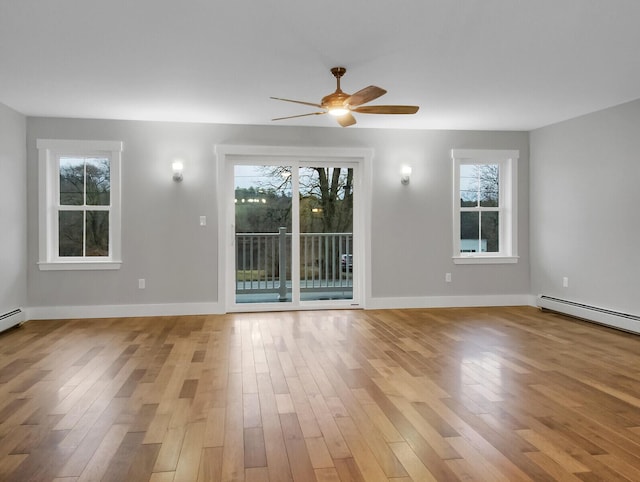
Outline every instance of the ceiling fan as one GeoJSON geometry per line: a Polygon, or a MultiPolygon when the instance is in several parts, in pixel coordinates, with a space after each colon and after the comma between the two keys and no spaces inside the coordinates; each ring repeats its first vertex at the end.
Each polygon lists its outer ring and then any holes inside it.
{"type": "Polygon", "coordinates": [[[274,121],[307,116],[329,114],[335,116],[338,123],[343,127],[347,127],[351,125],[356,124],[356,120],[352,113],[375,114],[413,114],[417,112],[419,108],[418,106],[395,105],[384,105],[364,106],[362,105],[376,99],[388,91],[373,85],[366,87],[351,95],[343,92],[340,87],[340,79],[346,72],[346,68],[342,67],[335,67],[331,69],[331,73],[335,76],[337,83],[336,91],[322,98],[320,103],[307,102],[275,97],[271,97],[271,99],[307,105],[323,109],[322,111],[271,119],[274,121]]]}

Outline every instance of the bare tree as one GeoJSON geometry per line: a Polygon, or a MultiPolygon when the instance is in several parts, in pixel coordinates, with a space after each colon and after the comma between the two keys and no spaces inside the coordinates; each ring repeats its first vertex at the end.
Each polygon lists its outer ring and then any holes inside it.
{"type": "MultiPolygon", "coordinates": [[[[352,231],[353,213],[353,169],[334,167],[329,168],[319,167],[301,168],[299,178],[301,198],[308,200],[304,204],[307,209],[314,209],[314,219],[320,219],[320,226],[321,232],[329,233],[334,232],[348,232],[352,231]]],[[[291,192],[291,175],[290,168],[279,166],[264,166],[265,177],[269,180],[264,183],[264,187],[286,192],[291,192]]],[[[316,223],[311,223],[311,227],[316,223]]]]}

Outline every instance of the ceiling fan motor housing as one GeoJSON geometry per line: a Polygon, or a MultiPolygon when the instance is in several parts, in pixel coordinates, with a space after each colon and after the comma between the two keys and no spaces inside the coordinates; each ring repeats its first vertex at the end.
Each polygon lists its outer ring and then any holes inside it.
{"type": "Polygon", "coordinates": [[[350,95],[339,90],[322,98],[321,103],[322,107],[330,110],[333,108],[343,108],[345,105],[345,101],[349,99],[350,95]]]}

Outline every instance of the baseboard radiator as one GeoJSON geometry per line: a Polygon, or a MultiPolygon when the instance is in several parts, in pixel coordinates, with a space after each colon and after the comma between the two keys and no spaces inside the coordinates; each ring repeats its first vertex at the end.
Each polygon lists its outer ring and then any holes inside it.
{"type": "Polygon", "coordinates": [[[589,321],[598,323],[634,333],[640,334],[640,316],[611,310],[557,298],[544,295],[539,295],[537,299],[537,306],[541,308],[546,309],[589,321]]]}
{"type": "Polygon", "coordinates": [[[25,312],[19,308],[0,315],[0,332],[4,331],[25,321],[25,312]]]}

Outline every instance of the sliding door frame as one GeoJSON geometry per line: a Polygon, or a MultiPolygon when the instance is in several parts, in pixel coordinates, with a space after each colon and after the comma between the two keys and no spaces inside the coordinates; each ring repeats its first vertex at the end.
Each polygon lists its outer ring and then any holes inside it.
{"type": "Polygon", "coordinates": [[[371,297],[371,276],[370,272],[371,260],[371,163],[373,156],[373,149],[351,148],[336,148],[229,145],[216,145],[215,150],[217,166],[218,246],[218,302],[222,312],[243,311],[265,311],[358,308],[365,308],[371,297]],[[314,164],[327,165],[333,163],[337,166],[348,164],[354,166],[354,204],[353,208],[354,256],[353,300],[333,301],[302,302],[294,297],[293,302],[275,303],[237,303],[235,299],[235,256],[230,256],[235,241],[234,176],[234,167],[235,163],[248,163],[256,165],[278,163],[282,165],[309,166],[314,164]]]}

